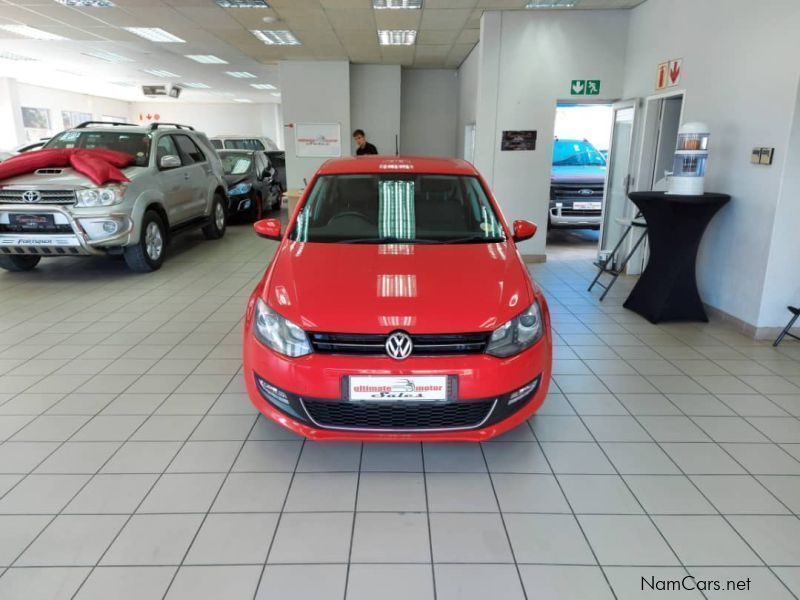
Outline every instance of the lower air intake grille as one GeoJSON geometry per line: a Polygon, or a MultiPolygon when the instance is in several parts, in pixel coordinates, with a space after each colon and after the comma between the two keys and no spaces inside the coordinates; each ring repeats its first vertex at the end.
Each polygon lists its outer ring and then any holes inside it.
{"type": "Polygon", "coordinates": [[[303,404],[311,419],[320,427],[333,429],[422,431],[426,430],[467,429],[478,427],[488,418],[495,404],[495,400],[488,400],[472,402],[423,402],[419,403],[407,402],[367,402],[325,401],[303,399],[303,404]]]}

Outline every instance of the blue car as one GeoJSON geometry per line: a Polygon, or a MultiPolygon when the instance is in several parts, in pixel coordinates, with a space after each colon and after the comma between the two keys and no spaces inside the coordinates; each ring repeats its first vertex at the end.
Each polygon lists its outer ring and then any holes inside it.
{"type": "Polygon", "coordinates": [[[554,146],[551,179],[548,226],[554,228],[600,229],[607,163],[606,159],[590,142],[583,140],[555,138],[554,146]]]}

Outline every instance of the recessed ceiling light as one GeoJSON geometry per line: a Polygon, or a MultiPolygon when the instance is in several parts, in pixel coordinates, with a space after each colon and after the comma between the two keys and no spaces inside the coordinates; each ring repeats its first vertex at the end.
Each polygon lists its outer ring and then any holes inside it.
{"type": "Polygon", "coordinates": [[[271,45],[301,45],[301,43],[290,30],[251,30],[254,35],[260,40],[266,44],[271,45]]]}
{"type": "Polygon", "coordinates": [[[223,8],[269,8],[269,4],[264,0],[216,0],[216,3],[223,8]]]}
{"type": "Polygon", "coordinates": [[[25,25],[5,24],[0,26],[0,30],[2,30],[32,39],[53,41],[60,40],[67,40],[68,38],[25,25]]]}
{"type": "Polygon", "coordinates": [[[422,0],[372,0],[374,10],[375,9],[420,9],[422,5],[422,0]]]}
{"type": "Polygon", "coordinates": [[[81,8],[102,8],[113,7],[116,5],[109,0],[54,0],[57,2],[65,6],[81,8]]]}
{"type": "Polygon", "coordinates": [[[195,61],[199,63],[206,64],[227,64],[229,62],[214,55],[185,55],[185,57],[195,61]]]}
{"type": "Polygon", "coordinates": [[[281,93],[274,92],[269,95],[276,97],[281,97],[281,93]]]}
{"type": "Polygon", "coordinates": [[[378,30],[380,45],[413,45],[415,42],[417,32],[414,30],[378,30]]]}
{"type": "Polygon", "coordinates": [[[270,84],[263,83],[259,83],[257,84],[250,84],[252,88],[263,90],[275,90],[276,88],[274,85],[270,84]]]}
{"type": "Polygon", "coordinates": [[[166,70],[156,69],[144,69],[143,72],[147,73],[154,76],[162,78],[178,78],[181,76],[166,70]]]}
{"type": "Polygon", "coordinates": [[[234,71],[226,71],[225,73],[230,76],[236,78],[242,79],[251,78],[256,78],[256,75],[248,72],[234,71]]]}
{"type": "Polygon", "coordinates": [[[102,60],[113,63],[118,63],[135,62],[134,60],[129,58],[112,52],[100,51],[83,52],[82,54],[102,60]]]}
{"type": "Polygon", "coordinates": [[[190,88],[199,89],[210,89],[210,86],[204,83],[200,82],[186,82],[181,85],[183,85],[190,88]]]}
{"type": "Polygon", "coordinates": [[[185,41],[161,28],[153,27],[124,27],[127,31],[150,41],[164,43],[185,43],[185,41]]]}
{"type": "Polygon", "coordinates": [[[572,8],[577,4],[579,0],[529,0],[525,7],[531,9],[566,8],[572,8]]]}
{"type": "Polygon", "coordinates": [[[233,101],[239,103],[252,103],[252,100],[248,99],[238,98],[234,98],[233,101]]]}
{"type": "Polygon", "coordinates": [[[6,51],[0,51],[0,60],[21,61],[37,61],[38,59],[30,57],[17,54],[12,52],[6,51]]]}

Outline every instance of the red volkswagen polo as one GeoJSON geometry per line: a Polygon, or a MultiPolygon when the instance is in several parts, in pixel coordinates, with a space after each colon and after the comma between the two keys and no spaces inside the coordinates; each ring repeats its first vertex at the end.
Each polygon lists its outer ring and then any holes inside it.
{"type": "Polygon", "coordinates": [[[551,372],[552,342],[548,309],[541,290],[532,282],[515,244],[535,235],[536,225],[518,220],[509,228],[482,178],[470,164],[461,160],[375,156],[330,160],[317,171],[284,232],[278,219],[265,219],[254,224],[257,234],[281,243],[247,306],[244,334],[244,373],[251,402],[267,417],[310,439],[347,440],[483,441],[517,426],[538,409],[546,396],[551,372]]]}

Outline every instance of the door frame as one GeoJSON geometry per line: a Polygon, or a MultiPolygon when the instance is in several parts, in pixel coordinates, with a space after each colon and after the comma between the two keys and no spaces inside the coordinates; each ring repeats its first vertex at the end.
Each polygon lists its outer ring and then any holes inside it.
{"type": "Polygon", "coordinates": [[[652,177],[654,170],[661,123],[660,119],[661,115],[659,102],[665,99],[682,96],[682,101],[679,122],[681,126],[684,122],[687,94],[685,89],[662,92],[643,98],[643,109],[640,130],[637,142],[638,147],[635,153],[636,162],[633,168],[634,174],[634,184],[631,189],[637,191],[648,191],[652,188],[653,182],[646,186],[641,184],[652,177]]]}

